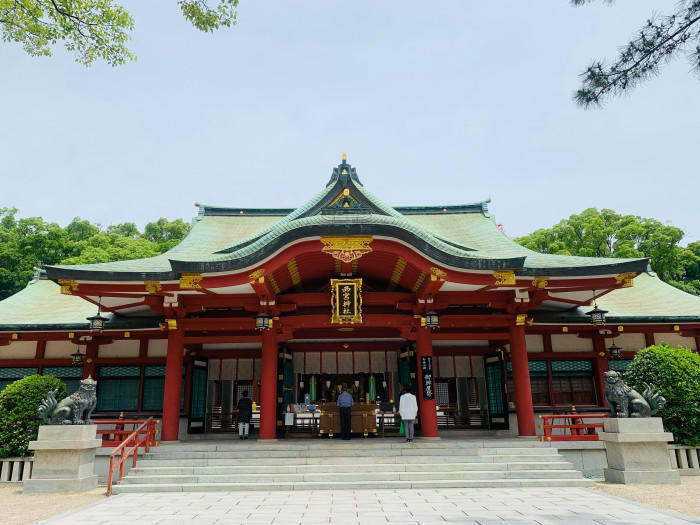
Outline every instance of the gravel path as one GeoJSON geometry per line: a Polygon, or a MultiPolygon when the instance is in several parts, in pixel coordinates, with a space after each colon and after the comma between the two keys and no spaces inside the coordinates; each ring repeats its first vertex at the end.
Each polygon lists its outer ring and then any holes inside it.
{"type": "Polygon", "coordinates": [[[4,523],[16,525],[26,525],[36,523],[78,507],[106,499],[104,487],[80,494],[44,495],[26,495],[22,493],[22,483],[0,483],[0,507],[2,511],[0,518],[0,523],[4,523]]]}
{"type": "Polygon", "coordinates": [[[700,519],[700,476],[681,476],[681,486],[675,485],[629,485],[609,484],[602,482],[596,484],[595,489],[603,491],[611,495],[646,504],[655,507],[676,512],[686,516],[700,519]]]}

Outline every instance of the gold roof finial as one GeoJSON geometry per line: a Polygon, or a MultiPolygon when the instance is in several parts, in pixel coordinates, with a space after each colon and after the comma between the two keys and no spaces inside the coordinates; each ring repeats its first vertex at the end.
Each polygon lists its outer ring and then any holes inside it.
{"type": "Polygon", "coordinates": [[[341,157],[343,161],[346,161],[347,159],[347,153],[342,153],[342,156],[341,157]]]}

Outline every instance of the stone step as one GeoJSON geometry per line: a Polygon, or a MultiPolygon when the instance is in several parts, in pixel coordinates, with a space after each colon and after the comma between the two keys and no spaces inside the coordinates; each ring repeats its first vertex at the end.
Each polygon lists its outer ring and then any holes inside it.
{"type": "Polygon", "coordinates": [[[458,455],[448,456],[410,456],[406,455],[392,456],[368,456],[305,457],[285,458],[283,461],[275,457],[255,457],[231,458],[217,456],[213,458],[178,458],[168,459],[162,458],[158,455],[148,455],[144,457],[140,455],[138,465],[144,467],[164,467],[177,465],[186,467],[205,466],[239,466],[262,465],[274,466],[281,465],[291,466],[300,465],[327,465],[401,463],[409,464],[416,463],[424,464],[429,463],[530,463],[534,461],[542,461],[554,463],[566,462],[565,458],[559,455],[551,455],[544,457],[536,457],[525,455],[505,456],[486,456],[476,455],[462,456],[458,455]]]}
{"type": "Polygon", "coordinates": [[[431,471],[476,470],[566,470],[574,468],[568,461],[547,462],[506,463],[468,462],[438,463],[413,463],[335,464],[303,465],[238,465],[216,466],[158,466],[152,467],[147,463],[130,471],[135,473],[164,474],[205,474],[264,473],[293,473],[316,472],[367,472],[373,470],[406,471],[431,471]]]}
{"type": "Polygon", "coordinates": [[[252,450],[259,451],[265,450],[276,451],[300,451],[356,448],[362,450],[407,448],[464,449],[501,449],[505,448],[526,449],[551,449],[550,444],[538,441],[508,440],[465,441],[457,440],[423,440],[419,439],[409,444],[402,439],[393,442],[389,439],[355,439],[348,442],[337,440],[322,439],[300,443],[287,443],[279,441],[269,442],[247,441],[238,441],[219,443],[195,442],[171,443],[165,443],[153,450],[166,450],[174,452],[197,452],[238,451],[252,450]]]}
{"type": "Polygon", "coordinates": [[[339,457],[375,457],[398,456],[452,456],[457,455],[492,456],[507,455],[530,456],[554,456],[558,454],[556,449],[548,448],[464,448],[460,449],[423,447],[413,447],[409,446],[399,448],[358,448],[354,447],[344,448],[340,447],[311,450],[238,450],[210,451],[172,451],[165,448],[161,450],[156,449],[144,455],[144,459],[198,459],[217,458],[222,459],[247,458],[259,456],[268,458],[339,457]]]}
{"type": "Polygon", "coordinates": [[[399,463],[350,464],[306,465],[242,465],[220,466],[149,466],[151,462],[140,463],[129,472],[135,475],[173,475],[244,474],[286,474],[314,472],[320,473],[327,472],[368,472],[373,470],[388,471],[409,471],[413,472],[430,471],[454,471],[458,470],[497,471],[546,470],[570,470],[574,467],[568,462],[539,462],[517,463],[431,463],[421,464],[399,463]]]}
{"type": "Polygon", "coordinates": [[[333,483],[337,482],[386,481],[471,480],[516,479],[574,479],[579,473],[573,470],[546,471],[542,470],[532,471],[466,471],[443,471],[403,472],[387,471],[319,473],[313,472],[289,474],[276,473],[272,474],[178,475],[173,476],[161,475],[134,475],[130,473],[122,482],[126,484],[206,484],[235,482],[240,483],[315,482],[324,482],[333,483]]]}
{"type": "Polygon", "coordinates": [[[260,491],[290,491],[344,489],[356,490],[363,489],[386,489],[411,488],[415,489],[436,488],[501,488],[524,487],[591,487],[595,482],[580,477],[572,478],[566,479],[547,479],[533,478],[511,479],[445,480],[439,480],[351,481],[322,482],[304,481],[293,482],[221,483],[190,483],[150,484],[124,483],[113,486],[113,493],[182,492],[260,491]]]}

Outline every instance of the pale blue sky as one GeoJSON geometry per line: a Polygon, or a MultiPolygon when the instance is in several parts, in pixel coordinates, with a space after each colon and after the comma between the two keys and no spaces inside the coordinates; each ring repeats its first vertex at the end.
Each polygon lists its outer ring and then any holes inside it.
{"type": "Polygon", "coordinates": [[[65,225],[75,215],[105,224],[132,221],[142,225],[161,216],[190,219],[196,212],[192,202],[247,207],[297,207],[321,189],[345,150],[366,188],[391,205],[461,204],[494,197],[490,208],[510,236],[522,235],[593,206],[665,220],[687,231],[684,243],[700,239],[697,164],[700,82],[683,59],[668,66],[663,75],[600,110],[582,111],[571,100],[579,72],[594,58],[611,56],[653,10],[672,10],[675,1],[619,0],[614,4],[572,8],[566,0],[510,1],[338,1],[241,0],[238,26],[208,35],[194,30],[181,16],[174,0],[144,1],[124,1],[137,22],[131,47],[139,61],[114,69],[101,63],[85,69],[59,48],[53,58],[29,58],[17,45],[0,43],[2,86],[0,101],[0,206],[17,206],[22,216],[38,215],[65,225]]]}

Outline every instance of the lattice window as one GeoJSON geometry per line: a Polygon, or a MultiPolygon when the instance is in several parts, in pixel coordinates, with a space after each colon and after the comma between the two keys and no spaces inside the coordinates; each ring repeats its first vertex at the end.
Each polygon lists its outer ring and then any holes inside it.
{"type": "Polygon", "coordinates": [[[0,368],[0,392],[7,386],[15,381],[28,376],[38,374],[38,368],[26,367],[9,367],[5,368],[0,368]]]}
{"type": "MultiPolygon", "coordinates": [[[[142,409],[145,411],[160,411],[163,407],[165,380],[166,369],[165,365],[149,365],[144,367],[144,381],[143,388],[142,409]]],[[[181,409],[184,409],[184,394],[185,382],[183,378],[181,390],[181,409]]],[[[186,369],[183,366],[183,377],[184,377],[186,369]]]]}
{"type": "MultiPolygon", "coordinates": [[[[528,366],[530,374],[531,389],[533,406],[547,406],[551,405],[551,399],[549,385],[548,362],[545,360],[528,361],[528,366]]],[[[508,382],[507,382],[509,397],[510,401],[515,401],[515,388],[512,373],[512,363],[507,361],[508,382]]]]}
{"type": "Polygon", "coordinates": [[[82,368],[69,366],[67,367],[44,367],[42,370],[42,375],[50,375],[61,379],[65,385],[67,392],[69,395],[77,391],[79,388],[82,377],[82,368]]]}
{"type": "Polygon", "coordinates": [[[593,405],[597,404],[596,396],[593,377],[593,370],[592,361],[588,360],[563,360],[563,361],[551,361],[554,404],[559,405],[593,405]]]}
{"type": "Polygon", "coordinates": [[[628,368],[632,361],[631,359],[617,359],[615,360],[609,360],[608,365],[610,370],[621,372],[626,372],[628,368]]]}
{"type": "Polygon", "coordinates": [[[437,405],[448,405],[450,401],[449,398],[449,382],[437,381],[435,384],[435,397],[437,405]]]}
{"type": "Polygon", "coordinates": [[[141,367],[137,366],[105,366],[99,368],[99,374],[97,398],[97,410],[111,411],[138,410],[139,387],[140,383],[141,367]]]}

